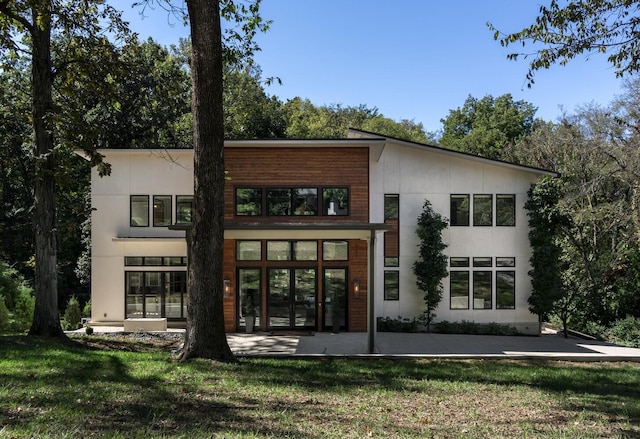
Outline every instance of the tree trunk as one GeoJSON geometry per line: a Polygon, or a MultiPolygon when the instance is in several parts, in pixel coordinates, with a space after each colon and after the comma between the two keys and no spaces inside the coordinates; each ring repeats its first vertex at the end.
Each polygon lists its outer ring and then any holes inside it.
{"type": "Polygon", "coordinates": [[[52,76],[50,47],[51,43],[51,6],[49,0],[43,0],[32,8],[33,24],[32,36],[33,40],[32,71],[33,102],[32,107],[36,169],[34,188],[34,202],[35,212],[34,217],[35,239],[35,302],[34,319],[28,335],[56,337],[64,335],[60,322],[58,312],[56,241],[56,212],[55,195],[56,191],[55,172],[56,168],[54,146],[52,111],[53,107],[52,94],[52,76]]]}
{"type": "Polygon", "coordinates": [[[223,278],[224,204],[224,123],[222,101],[222,40],[218,0],[187,0],[191,29],[191,70],[193,86],[192,99],[192,109],[194,129],[194,194],[195,208],[189,258],[189,300],[187,310],[187,328],[184,347],[180,357],[183,361],[192,358],[206,358],[232,362],[234,357],[228,345],[224,327],[223,298],[223,278]]]}

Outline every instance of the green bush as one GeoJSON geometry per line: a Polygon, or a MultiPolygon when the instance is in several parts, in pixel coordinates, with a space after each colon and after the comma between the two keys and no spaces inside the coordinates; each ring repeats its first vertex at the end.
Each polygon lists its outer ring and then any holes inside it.
{"type": "Polygon", "coordinates": [[[607,339],[612,342],[617,344],[636,348],[640,348],[640,318],[636,318],[631,316],[628,316],[624,319],[616,321],[610,329],[606,333],[607,339]]]}
{"type": "Polygon", "coordinates": [[[64,330],[75,330],[79,328],[81,324],[81,310],[79,302],[75,296],[72,296],[69,300],[66,307],[64,315],[64,330]]]}
{"type": "Polygon", "coordinates": [[[91,316],[92,305],[91,304],[91,300],[89,299],[85,304],[84,308],[83,306],[82,317],[86,318],[90,318],[91,316]]]}
{"type": "Polygon", "coordinates": [[[460,322],[455,322],[443,321],[439,322],[434,325],[434,332],[445,334],[458,334],[481,335],[496,335],[511,336],[520,334],[516,328],[508,325],[500,324],[493,322],[486,324],[482,324],[463,320],[460,322]]]}
{"type": "Polygon", "coordinates": [[[6,306],[10,311],[14,310],[18,298],[22,289],[27,287],[27,286],[24,280],[15,269],[11,267],[4,261],[0,261],[0,295],[4,297],[6,306]]]}
{"type": "Polygon", "coordinates": [[[34,310],[35,306],[35,300],[32,293],[32,291],[29,287],[22,286],[16,301],[14,312],[14,330],[19,331],[24,331],[30,328],[33,321],[34,310]]]}
{"type": "Polygon", "coordinates": [[[0,332],[2,332],[6,331],[9,327],[9,317],[10,319],[9,311],[5,303],[5,297],[0,295],[0,332]]]}
{"type": "Polygon", "coordinates": [[[418,332],[418,321],[415,319],[403,318],[400,316],[394,319],[389,317],[379,318],[377,320],[378,332],[418,332]]]}

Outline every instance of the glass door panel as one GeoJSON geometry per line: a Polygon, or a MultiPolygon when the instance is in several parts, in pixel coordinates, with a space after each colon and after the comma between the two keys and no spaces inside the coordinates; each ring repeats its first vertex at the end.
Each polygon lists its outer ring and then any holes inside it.
{"type": "Polygon", "coordinates": [[[163,273],[159,272],[146,272],[145,275],[145,318],[157,318],[162,317],[161,310],[162,287],[161,278],[163,273]]]}
{"type": "Polygon", "coordinates": [[[294,290],[295,294],[293,298],[294,320],[291,324],[295,327],[310,327],[314,328],[316,325],[316,269],[310,268],[303,268],[299,269],[295,269],[295,286],[294,290]]]}
{"type": "Polygon", "coordinates": [[[346,292],[347,278],[347,268],[328,268],[324,270],[324,314],[323,319],[325,328],[332,328],[334,316],[342,329],[346,327],[346,302],[347,296],[346,292]]]}
{"type": "Polygon", "coordinates": [[[186,304],[186,272],[167,272],[165,275],[165,317],[172,319],[186,318],[186,313],[183,314],[186,304]]]}
{"type": "Polygon", "coordinates": [[[262,301],[261,296],[261,268],[245,268],[238,270],[238,280],[239,284],[238,291],[239,296],[238,305],[238,314],[239,318],[238,325],[242,327],[246,326],[246,318],[248,314],[255,314],[255,327],[260,327],[261,305],[262,301]]]}
{"type": "Polygon", "coordinates": [[[291,269],[269,269],[268,274],[269,289],[268,296],[269,328],[289,328],[291,325],[290,286],[291,282],[291,269]]]}
{"type": "Polygon", "coordinates": [[[143,276],[143,272],[126,272],[126,318],[139,318],[143,317],[143,284],[142,280],[143,276]]]}

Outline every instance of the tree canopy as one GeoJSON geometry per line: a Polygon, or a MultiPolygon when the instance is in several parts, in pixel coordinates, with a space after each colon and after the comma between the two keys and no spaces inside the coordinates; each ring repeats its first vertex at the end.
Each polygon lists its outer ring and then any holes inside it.
{"type": "Polygon", "coordinates": [[[469,94],[462,107],[449,111],[449,115],[441,120],[443,127],[443,134],[439,140],[440,144],[445,147],[489,158],[508,160],[512,159],[514,145],[531,133],[534,127],[536,108],[531,104],[524,101],[514,101],[510,93],[494,98],[490,94],[478,100],[469,94]]]}
{"type": "Polygon", "coordinates": [[[565,2],[564,6],[557,0],[552,0],[548,6],[540,6],[540,14],[530,26],[513,33],[503,33],[488,22],[488,26],[494,33],[494,39],[506,47],[519,42],[523,48],[530,46],[532,51],[509,53],[508,58],[513,60],[533,58],[529,61],[529,70],[526,77],[530,88],[534,82],[534,75],[537,70],[549,68],[553,64],[565,65],[578,55],[608,54],[608,61],[613,65],[617,76],[637,72],[640,68],[640,38],[638,33],[640,22],[638,15],[640,11],[640,0],[577,0],[565,2]]]}

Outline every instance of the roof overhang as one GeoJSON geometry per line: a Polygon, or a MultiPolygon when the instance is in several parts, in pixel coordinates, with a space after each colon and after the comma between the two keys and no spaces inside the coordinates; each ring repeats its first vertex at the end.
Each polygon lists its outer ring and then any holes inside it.
{"type": "MultiPolygon", "coordinates": [[[[307,239],[369,239],[372,233],[379,233],[392,229],[389,225],[381,223],[299,223],[295,224],[287,223],[266,224],[244,223],[225,224],[224,239],[272,239],[276,240],[307,239]]],[[[192,224],[178,224],[169,226],[169,230],[182,230],[187,231],[192,229],[192,224]]]]}

